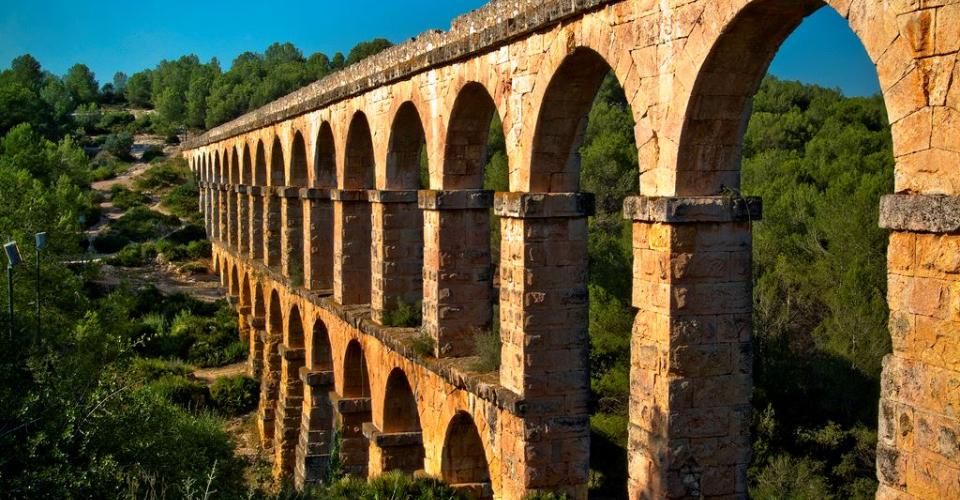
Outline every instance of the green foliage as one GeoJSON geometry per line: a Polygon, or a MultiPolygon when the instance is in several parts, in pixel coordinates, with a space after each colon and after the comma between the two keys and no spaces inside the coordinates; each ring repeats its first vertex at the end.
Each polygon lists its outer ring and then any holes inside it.
{"type": "Polygon", "coordinates": [[[411,304],[399,299],[394,309],[385,311],[383,317],[383,325],[390,327],[415,327],[420,325],[422,321],[422,301],[417,301],[411,304]]]}
{"type": "Polygon", "coordinates": [[[120,184],[116,184],[111,187],[111,201],[114,206],[122,210],[128,210],[132,208],[142,206],[150,202],[150,197],[141,192],[137,191],[133,191],[120,184]]]}
{"type": "Polygon", "coordinates": [[[159,379],[165,376],[185,376],[193,371],[193,367],[177,360],[168,360],[156,358],[147,358],[135,357],[126,371],[130,378],[140,384],[145,384],[151,381],[159,379]]]}
{"type": "MultiPolygon", "coordinates": [[[[135,180],[134,185],[138,189],[147,191],[156,190],[160,190],[181,185],[192,181],[192,176],[185,162],[182,158],[176,158],[163,162],[162,164],[153,166],[135,180]]],[[[193,189],[197,189],[194,185],[193,189]]]]}
{"type": "Polygon", "coordinates": [[[475,336],[475,352],[478,358],[471,367],[472,370],[483,373],[493,372],[499,370],[501,361],[501,340],[498,326],[490,331],[484,331],[478,332],[475,336]]]}
{"type": "Polygon", "coordinates": [[[382,38],[376,38],[369,41],[359,43],[350,50],[345,63],[348,66],[358,62],[366,58],[374,55],[394,45],[389,40],[382,38]]]}
{"type": "Polygon", "coordinates": [[[213,402],[219,410],[229,415],[239,415],[247,413],[256,407],[258,401],[260,385],[257,381],[247,375],[239,375],[229,377],[217,378],[210,388],[210,394],[213,402]]]}
{"type": "Polygon", "coordinates": [[[203,382],[179,375],[164,375],[151,382],[145,388],[168,401],[186,409],[199,410],[207,407],[210,399],[210,392],[207,386],[203,382]]]}
{"type": "Polygon", "coordinates": [[[85,64],[76,64],[69,69],[63,80],[73,100],[77,104],[83,104],[94,103],[98,101],[99,91],[99,85],[95,78],[94,74],[85,64]]]}
{"type": "Polygon", "coordinates": [[[127,132],[120,132],[116,134],[110,134],[106,139],[103,145],[104,150],[105,150],[115,157],[121,159],[128,159],[131,157],[130,150],[133,145],[133,136],[127,132]]]}
{"type": "Polygon", "coordinates": [[[397,471],[391,471],[383,474],[368,481],[364,479],[353,477],[349,477],[337,480],[329,486],[310,491],[305,496],[309,498],[336,500],[396,500],[409,499],[432,500],[451,500],[463,498],[454,489],[438,480],[431,478],[415,478],[397,471]]]}
{"type": "Polygon", "coordinates": [[[411,339],[411,348],[414,354],[422,358],[434,356],[436,344],[432,336],[425,333],[421,333],[411,339]]]}

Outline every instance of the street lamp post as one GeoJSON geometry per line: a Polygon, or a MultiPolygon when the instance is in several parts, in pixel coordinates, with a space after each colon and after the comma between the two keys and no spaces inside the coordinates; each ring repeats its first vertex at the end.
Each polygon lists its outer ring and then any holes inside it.
{"type": "Polygon", "coordinates": [[[38,338],[40,333],[41,321],[41,253],[47,244],[47,232],[40,232],[35,234],[36,262],[36,331],[38,338]]]}
{"type": "Polygon", "coordinates": [[[16,266],[20,264],[22,260],[19,250],[15,241],[4,244],[4,249],[8,262],[7,270],[8,284],[8,301],[9,327],[8,336],[12,339],[15,327],[13,293],[13,271],[16,266]]]}

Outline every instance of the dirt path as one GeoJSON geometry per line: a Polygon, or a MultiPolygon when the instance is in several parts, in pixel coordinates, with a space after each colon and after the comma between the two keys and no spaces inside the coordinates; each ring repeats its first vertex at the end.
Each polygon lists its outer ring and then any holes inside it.
{"type": "Polygon", "coordinates": [[[203,381],[208,384],[212,384],[215,380],[219,378],[235,376],[245,374],[247,373],[247,362],[239,362],[234,364],[217,367],[201,369],[193,372],[194,377],[203,381]]]}

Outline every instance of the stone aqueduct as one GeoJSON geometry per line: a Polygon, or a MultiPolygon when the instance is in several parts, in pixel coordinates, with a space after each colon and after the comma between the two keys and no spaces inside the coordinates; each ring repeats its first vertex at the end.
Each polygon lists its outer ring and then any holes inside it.
{"type": "Polygon", "coordinates": [[[625,203],[624,214],[633,221],[635,323],[631,343],[628,468],[630,497],[744,497],[750,452],[751,338],[751,221],[759,217],[759,202],[728,195],[739,186],[739,146],[753,95],[777,48],[805,16],[824,6],[844,15],[875,63],[892,128],[896,161],[895,190],[881,206],[881,223],[890,230],[888,299],[893,352],[884,362],[877,457],[878,498],[960,498],[960,63],[960,3],[956,0],[501,0],[455,20],[449,32],[429,32],[193,139],[183,152],[197,176],[216,268],[239,307],[241,330],[251,338],[250,367],[263,381],[259,425],[264,446],[274,449],[276,474],[292,474],[299,485],[318,480],[328,458],[333,428],[342,427],[342,456],[348,472],[376,474],[387,469],[421,470],[489,497],[518,498],[534,490],[557,490],[585,497],[589,459],[586,240],[592,197],[580,192],[577,150],[587,113],[604,75],[612,71],[625,89],[636,122],[640,191],[625,203]],[[502,121],[510,167],[508,193],[482,192],[487,127],[495,113],[502,121]],[[400,301],[423,301],[423,332],[435,339],[435,357],[421,358],[409,347],[416,330],[382,326],[384,315],[400,301]],[[491,328],[493,302],[498,300],[502,366],[498,372],[480,375],[466,368],[478,330],[491,328]],[[489,242],[491,205],[500,218],[499,291],[494,290],[489,242]],[[417,190],[421,144],[429,163],[429,190],[417,190]]]}

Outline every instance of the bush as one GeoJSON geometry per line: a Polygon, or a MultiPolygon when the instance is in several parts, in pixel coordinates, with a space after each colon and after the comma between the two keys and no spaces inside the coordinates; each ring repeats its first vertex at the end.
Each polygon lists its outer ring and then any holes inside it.
{"type": "Polygon", "coordinates": [[[115,133],[125,130],[127,126],[135,121],[135,117],[130,113],[122,111],[113,111],[102,114],[97,126],[101,130],[107,131],[115,133]]]}
{"type": "Polygon", "coordinates": [[[130,379],[146,383],[157,380],[165,376],[184,376],[193,371],[192,367],[180,361],[154,358],[146,358],[136,357],[131,364],[128,372],[130,379]]]}
{"type": "Polygon", "coordinates": [[[160,237],[169,232],[180,225],[179,218],[162,214],[145,207],[135,207],[113,223],[107,232],[127,239],[134,242],[141,242],[160,237]]]}
{"type": "Polygon", "coordinates": [[[187,244],[193,242],[202,241],[206,241],[206,230],[202,225],[192,224],[188,224],[168,235],[165,239],[169,240],[177,244],[187,244]]]}
{"type": "Polygon", "coordinates": [[[347,477],[336,482],[327,487],[314,492],[316,498],[321,498],[333,500],[355,500],[400,499],[412,498],[427,500],[448,500],[463,498],[456,490],[436,478],[415,478],[398,471],[390,471],[370,480],[354,477],[347,477]]]}
{"type": "Polygon", "coordinates": [[[499,331],[495,330],[491,331],[484,331],[475,336],[475,350],[478,358],[473,364],[471,368],[476,371],[483,373],[495,371],[500,368],[501,358],[501,341],[499,331]]]}
{"type": "Polygon", "coordinates": [[[126,246],[131,243],[130,239],[122,235],[107,231],[94,238],[93,245],[96,252],[103,254],[109,254],[118,252],[126,246]]]}
{"type": "Polygon", "coordinates": [[[135,207],[144,205],[150,202],[150,198],[146,195],[138,191],[132,191],[119,184],[116,184],[111,187],[111,201],[115,207],[121,210],[128,210],[135,207]]]}
{"type": "Polygon", "coordinates": [[[434,356],[435,343],[434,339],[429,335],[425,333],[421,333],[412,339],[411,348],[416,355],[422,357],[434,356]]]}
{"type": "Polygon", "coordinates": [[[157,256],[157,251],[155,245],[148,243],[141,244],[131,244],[124,247],[109,260],[110,264],[122,267],[142,267],[152,262],[157,256]]]}
{"type": "Polygon", "coordinates": [[[102,148],[117,158],[124,159],[130,158],[130,150],[133,145],[133,137],[127,132],[121,132],[116,134],[112,134],[107,137],[102,148]]]}
{"type": "Polygon", "coordinates": [[[210,258],[212,255],[212,243],[208,240],[193,241],[187,245],[187,256],[192,259],[199,259],[210,258]]]}
{"type": "Polygon", "coordinates": [[[241,415],[254,409],[258,403],[259,385],[257,381],[247,375],[238,375],[238,376],[219,378],[211,385],[210,392],[212,401],[218,409],[229,415],[241,415]]]}
{"type": "Polygon", "coordinates": [[[172,160],[164,162],[148,170],[135,180],[135,187],[142,190],[152,190],[175,186],[186,183],[192,176],[184,161],[180,157],[172,160]]]}
{"type": "Polygon", "coordinates": [[[164,375],[147,385],[148,389],[156,394],[173,403],[184,408],[197,410],[207,407],[210,397],[210,392],[207,386],[202,382],[188,378],[182,375],[164,375]]]}
{"type": "Polygon", "coordinates": [[[149,163],[156,159],[165,157],[165,156],[161,147],[151,145],[146,148],[143,152],[141,157],[141,161],[149,163]]]}
{"type": "Polygon", "coordinates": [[[395,327],[411,327],[420,326],[422,319],[422,302],[418,300],[415,304],[410,304],[398,299],[396,309],[384,313],[383,322],[384,326],[395,327]]]}

